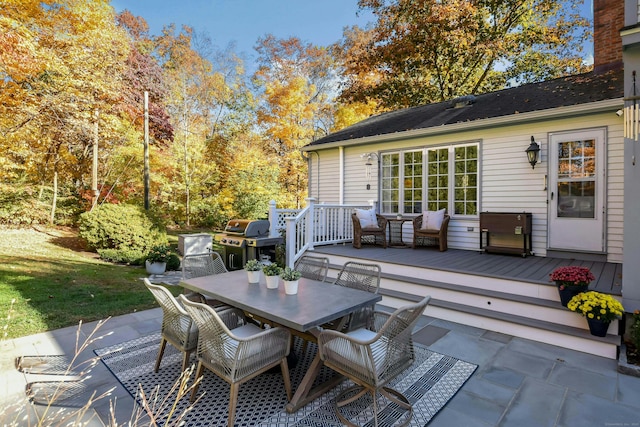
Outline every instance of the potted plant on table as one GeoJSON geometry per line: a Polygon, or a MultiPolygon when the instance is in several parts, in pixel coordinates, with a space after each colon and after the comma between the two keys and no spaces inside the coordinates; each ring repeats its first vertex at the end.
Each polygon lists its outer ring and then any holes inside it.
{"type": "Polygon", "coordinates": [[[166,264],[169,259],[171,255],[171,251],[169,246],[165,244],[153,246],[147,255],[145,262],[145,267],[148,274],[163,274],[166,269],[166,264]]]}
{"type": "Polygon", "coordinates": [[[244,268],[247,272],[248,278],[248,282],[251,284],[255,284],[259,283],[260,279],[260,273],[262,269],[262,264],[256,259],[252,259],[247,261],[244,268]]]}
{"type": "Polygon", "coordinates": [[[588,286],[591,281],[595,280],[594,276],[588,268],[577,266],[564,266],[556,269],[551,273],[550,278],[556,283],[561,302],[563,306],[567,307],[567,304],[573,296],[588,290],[588,286]]]}
{"type": "Polygon", "coordinates": [[[284,282],[285,288],[285,293],[290,295],[297,294],[298,288],[298,281],[301,276],[301,272],[296,270],[289,267],[286,267],[283,272],[281,276],[284,282]]]}
{"type": "Polygon", "coordinates": [[[573,297],[566,306],[571,310],[586,317],[592,335],[604,337],[606,335],[610,322],[622,316],[624,312],[622,304],[611,295],[593,291],[581,293],[573,297]]]}
{"type": "Polygon", "coordinates": [[[282,270],[276,263],[272,263],[263,265],[262,270],[265,276],[266,284],[268,289],[273,289],[278,288],[279,276],[282,270]]]}

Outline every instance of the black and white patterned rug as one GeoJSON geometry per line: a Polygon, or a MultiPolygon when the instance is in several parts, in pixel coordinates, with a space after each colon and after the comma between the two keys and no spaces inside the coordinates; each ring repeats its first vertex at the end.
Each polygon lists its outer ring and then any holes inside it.
{"type": "MultiPolygon", "coordinates": [[[[353,384],[347,380],[291,415],[283,409],[288,403],[280,370],[276,368],[273,373],[268,372],[240,385],[235,425],[243,427],[275,427],[298,426],[337,427],[342,425],[335,414],[334,399],[342,391],[353,384]]],[[[410,426],[425,426],[456,393],[473,373],[478,366],[452,357],[434,352],[416,344],[416,361],[389,386],[402,392],[413,405],[413,416],[410,426]]],[[[94,351],[136,400],[140,403],[139,386],[144,390],[145,396],[149,397],[158,386],[161,399],[167,397],[180,375],[182,354],[168,343],[158,374],[153,372],[160,341],[160,333],[94,351]]],[[[184,426],[226,426],[229,400],[229,385],[206,369],[198,391],[206,394],[186,413],[184,426]]],[[[298,359],[295,367],[290,367],[291,382],[294,393],[316,351],[315,344],[309,344],[304,352],[300,341],[296,339],[295,353],[298,359]]],[[[189,394],[181,399],[173,413],[180,414],[190,406],[189,394]]],[[[317,381],[323,381],[335,373],[324,366],[317,381]]],[[[167,415],[156,415],[156,419],[166,419],[167,415]]],[[[191,363],[198,363],[192,355],[191,363]]],[[[400,410],[398,416],[402,417],[404,412],[400,410]]],[[[364,419],[359,415],[358,424],[364,419]]]]}

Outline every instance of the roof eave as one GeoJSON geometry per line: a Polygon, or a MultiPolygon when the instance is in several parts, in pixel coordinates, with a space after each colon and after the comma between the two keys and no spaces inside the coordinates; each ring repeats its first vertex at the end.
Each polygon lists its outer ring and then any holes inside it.
{"type": "Polygon", "coordinates": [[[465,131],[483,129],[505,125],[509,125],[538,122],[547,120],[562,119],[588,114],[595,114],[620,109],[624,104],[623,98],[615,98],[606,100],[569,106],[523,113],[518,113],[510,115],[451,124],[434,127],[418,129],[346,140],[336,141],[318,145],[308,145],[300,149],[305,152],[322,150],[340,147],[354,146],[395,141],[418,138],[428,136],[441,135],[465,131]]]}

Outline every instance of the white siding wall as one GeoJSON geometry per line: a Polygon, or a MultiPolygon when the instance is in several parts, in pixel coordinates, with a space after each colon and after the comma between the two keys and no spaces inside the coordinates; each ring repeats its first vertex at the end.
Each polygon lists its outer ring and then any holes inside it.
{"type": "Polygon", "coordinates": [[[378,164],[379,160],[377,156],[378,150],[385,145],[371,145],[367,146],[350,147],[345,149],[345,170],[344,199],[346,204],[369,204],[370,202],[379,200],[378,173],[378,164]],[[376,153],[371,159],[372,164],[371,168],[370,189],[367,190],[366,168],[365,164],[367,160],[361,156],[367,153],[376,153]]]}
{"type": "Polygon", "coordinates": [[[312,168],[310,180],[310,186],[309,197],[314,197],[318,203],[320,202],[337,204],[340,200],[339,193],[340,184],[339,161],[339,148],[324,150],[315,154],[310,154],[312,161],[312,168]]]}
{"type": "MultiPolygon", "coordinates": [[[[608,262],[622,262],[623,202],[623,150],[622,119],[611,112],[570,119],[496,128],[417,138],[405,141],[344,147],[345,163],[344,203],[365,203],[379,199],[376,160],[374,156],[370,190],[366,190],[365,161],[361,156],[365,153],[476,141],[480,141],[480,211],[513,212],[527,211],[533,213],[533,249],[536,254],[545,256],[547,246],[548,191],[544,189],[545,177],[548,173],[548,133],[598,127],[607,127],[607,159],[608,163],[607,194],[607,240],[608,262]],[[532,135],[541,146],[540,159],[534,170],[527,162],[525,150],[528,146],[532,135]]],[[[319,201],[333,202],[338,198],[339,184],[336,179],[339,175],[337,149],[319,150],[321,185],[319,201]]],[[[448,243],[451,248],[479,250],[478,218],[454,218],[450,222],[448,243]]]]}
{"type": "Polygon", "coordinates": [[[624,212],[624,141],[622,124],[617,123],[608,127],[607,150],[607,199],[605,206],[607,213],[607,243],[608,261],[613,262],[623,262],[623,234],[624,212]]]}

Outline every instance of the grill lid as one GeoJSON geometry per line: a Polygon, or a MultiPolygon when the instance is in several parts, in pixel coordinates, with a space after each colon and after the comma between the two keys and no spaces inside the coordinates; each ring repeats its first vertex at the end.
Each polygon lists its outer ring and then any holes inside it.
{"type": "Polygon", "coordinates": [[[255,220],[233,219],[227,222],[224,232],[228,234],[249,237],[256,237],[266,235],[269,233],[270,222],[267,220],[255,220]]]}

